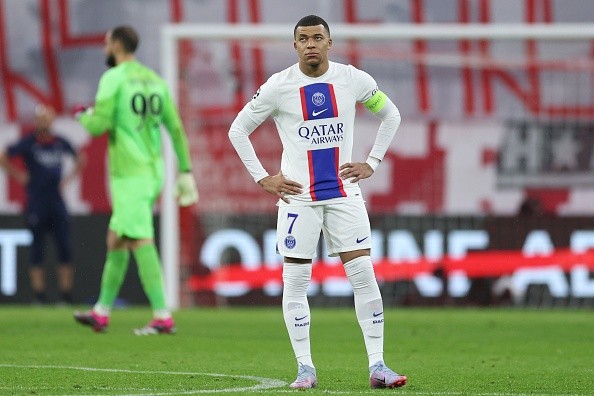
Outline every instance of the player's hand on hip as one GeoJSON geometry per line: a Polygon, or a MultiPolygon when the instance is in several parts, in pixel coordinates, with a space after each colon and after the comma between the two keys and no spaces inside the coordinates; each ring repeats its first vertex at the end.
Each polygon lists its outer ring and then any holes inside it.
{"type": "Polygon", "coordinates": [[[354,163],[346,163],[339,167],[339,177],[344,180],[351,179],[350,182],[355,183],[362,179],[370,177],[374,172],[370,165],[364,162],[358,162],[354,163]]]}
{"type": "Polygon", "coordinates": [[[297,195],[301,193],[302,189],[302,185],[294,181],[290,180],[286,178],[280,172],[273,176],[268,176],[258,181],[258,185],[259,184],[269,193],[278,197],[284,201],[284,202],[289,203],[288,195],[297,195]]]}
{"type": "Polygon", "coordinates": [[[199,198],[199,195],[194,178],[191,172],[179,173],[176,183],[175,191],[175,195],[178,201],[179,205],[184,207],[189,206],[197,202],[199,198]]]}

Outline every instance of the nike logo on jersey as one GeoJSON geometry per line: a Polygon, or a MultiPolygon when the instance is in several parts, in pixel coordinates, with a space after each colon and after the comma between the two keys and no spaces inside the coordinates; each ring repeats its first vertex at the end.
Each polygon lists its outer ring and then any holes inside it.
{"type": "Polygon", "coordinates": [[[368,235],[367,237],[361,239],[359,238],[356,239],[356,243],[361,243],[367,239],[368,239],[368,235]]]}
{"type": "Polygon", "coordinates": [[[377,317],[383,314],[383,311],[378,313],[374,312],[372,313],[373,317],[377,317]]]}
{"type": "Polygon", "coordinates": [[[312,116],[315,117],[323,113],[329,109],[327,108],[324,109],[319,111],[312,111],[312,116]]]}
{"type": "Polygon", "coordinates": [[[297,321],[300,321],[308,317],[308,315],[304,315],[306,316],[300,317],[301,318],[295,317],[296,322],[297,321]]]}

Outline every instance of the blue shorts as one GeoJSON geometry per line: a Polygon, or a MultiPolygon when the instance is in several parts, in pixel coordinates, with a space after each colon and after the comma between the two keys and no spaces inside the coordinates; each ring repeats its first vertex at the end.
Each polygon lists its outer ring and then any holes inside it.
{"type": "Polygon", "coordinates": [[[42,265],[44,258],[44,250],[45,236],[48,231],[52,232],[56,246],[59,263],[70,264],[72,260],[72,250],[70,222],[70,216],[62,199],[44,200],[29,200],[25,214],[25,219],[28,227],[33,235],[33,240],[30,253],[30,266],[38,266],[42,265]]]}

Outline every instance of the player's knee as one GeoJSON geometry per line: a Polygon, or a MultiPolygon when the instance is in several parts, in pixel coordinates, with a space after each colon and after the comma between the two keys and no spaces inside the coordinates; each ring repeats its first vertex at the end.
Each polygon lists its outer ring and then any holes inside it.
{"type": "Polygon", "coordinates": [[[285,263],[283,266],[283,271],[282,275],[284,287],[283,294],[285,297],[298,296],[298,297],[305,296],[310,282],[312,267],[311,263],[302,264],[292,263],[285,263]]]}
{"type": "Polygon", "coordinates": [[[355,293],[370,293],[379,291],[372,264],[369,256],[362,256],[348,262],[344,266],[346,275],[352,286],[355,293]]]}

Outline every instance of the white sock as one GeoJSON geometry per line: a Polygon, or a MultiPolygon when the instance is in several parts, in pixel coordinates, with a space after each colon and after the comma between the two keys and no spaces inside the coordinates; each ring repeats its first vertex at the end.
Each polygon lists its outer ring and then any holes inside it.
{"type": "Polygon", "coordinates": [[[162,309],[158,310],[154,310],[153,313],[153,318],[155,319],[166,320],[170,318],[172,316],[169,310],[167,309],[162,309]]]}
{"type": "Polygon", "coordinates": [[[311,320],[310,319],[310,311],[307,296],[307,289],[310,283],[312,268],[312,264],[284,263],[283,268],[283,279],[284,285],[283,292],[282,305],[284,318],[287,329],[294,352],[298,364],[303,364],[314,367],[311,356],[309,332],[311,320]]]}
{"type": "Polygon", "coordinates": [[[98,314],[102,316],[110,316],[111,310],[110,308],[105,306],[98,303],[96,303],[93,308],[93,311],[98,314]]]}
{"type": "Polygon", "coordinates": [[[360,256],[344,264],[344,268],[347,276],[353,288],[354,294],[354,300],[357,318],[364,336],[364,340],[369,360],[369,367],[383,360],[384,321],[382,297],[375,276],[371,260],[369,256],[360,256]]]}

